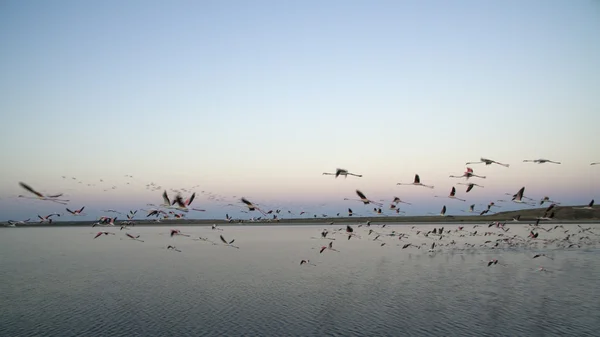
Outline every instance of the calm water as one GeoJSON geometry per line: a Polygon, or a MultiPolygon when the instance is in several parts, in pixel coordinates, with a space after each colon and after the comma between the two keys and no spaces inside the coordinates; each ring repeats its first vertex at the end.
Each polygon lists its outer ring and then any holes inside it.
{"type": "MultiPolygon", "coordinates": [[[[327,250],[321,255],[317,249],[330,241],[314,239],[324,227],[339,228],[340,226],[225,227],[221,233],[206,227],[179,227],[182,232],[213,239],[218,245],[183,237],[169,237],[169,227],[134,227],[128,232],[138,234],[145,242],[131,241],[117,228],[0,228],[0,336],[9,336],[388,336],[421,335],[450,336],[600,336],[600,251],[595,244],[577,249],[538,248],[555,259],[532,259],[533,251],[481,249],[427,252],[431,241],[427,238],[419,239],[429,245],[423,249],[402,249],[399,245],[412,240],[384,237],[385,246],[368,236],[364,227],[356,230],[363,238],[348,240],[342,235],[332,242],[339,252],[327,250]],[[240,247],[236,249],[219,244],[219,233],[240,247]],[[108,230],[117,234],[92,239],[99,230],[108,230]],[[167,244],[175,244],[182,252],[166,251],[167,244]],[[488,268],[486,261],[494,258],[501,262],[488,268]],[[316,265],[299,265],[300,259],[309,259],[316,265]],[[547,268],[548,272],[537,271],[540,266],[547,268]]],[[[372,228],[381,232],[395,230],[416,235],[408,226],[393,226],[389,229],[372,228]]],[[[575,232],[576,225],[565,226],[575,232]]]]}

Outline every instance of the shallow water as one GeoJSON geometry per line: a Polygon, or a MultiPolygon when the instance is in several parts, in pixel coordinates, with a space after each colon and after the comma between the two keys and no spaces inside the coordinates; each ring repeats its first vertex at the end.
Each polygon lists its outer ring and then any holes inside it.
{"type": "MultiPolygon", "coordinates": [[[[558,335],[597,336],[600,328],[600,246],[596,234],[585,234],[594,242],[579,248],[563,249],[542,240],[563,237],[563,233],[541,231],[537,248],[493,249],[478,246],[490,237],[459,237],[455,225],[444,225],[452,234],[435,242],[457,241],[455,246],[442,246],[434,253],[427,252],[434,239],[416,235],[417,230],[431,230],[434,225],[370,227],[383,234],[393,230],[410,234],[407,239],[383,236],[376,242],[365,227],[354,229],[361,239],[337,235],[333,245],[339,252],[328,250],[319,255],[319,248],[331,241],[316,239],[324,227],[332,230],[341,226],[282,226],[223,227],[224,231],[215,231],[207,227],[179,227],[188,237],[169,237],[170,227],[134,227],[128,232],[141,235],[142,242],[130,240],[117,228],[0,228],[0,336],[241,336],[401,336],[405,335],[516,336],[558,335]],[[225,246],[219,241],[219,234],[234,242],[240,249],[225,246]],[[409,242],[424,244],[422,249],[400,247],[409,242]],[[106,230],[116,234],[93,239],[96,232],[106,230]],[[199,236],[207,237],[219,244],[191,240],[199,236]],[[552,260],[543,257],[532,259],[534,252],[545,252],[552,260]],[[464,242],[476,243],[478,247],[462,250],[464,242]],[[497,265],[487,267],[487,261],[494,258],[500,260],[497,265]],[[300,259],[308,259],[316,265],[299,265],[300,259]],[[168,244],[175,245],[181,252],[165,250],[168,244]],[[542,265],[548,272],[537,270],[542,265]]],[[[511,233],[526,236],[529,230],[523,225],[510,225],[511,233]]],[[[577,225],[564,225],[565,229],[577,233],[577,225]]],[[[480,232],[500,230],[481,225],[480,232]]],[[[600,235],[600,225],[590,225],[600,235]]]]}

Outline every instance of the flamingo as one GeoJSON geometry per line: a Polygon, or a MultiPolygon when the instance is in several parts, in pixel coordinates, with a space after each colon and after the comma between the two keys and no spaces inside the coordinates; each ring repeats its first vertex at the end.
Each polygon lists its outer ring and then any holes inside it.
{"type": "Polygon", "coordinates": [[[475,209],[475,204],[472,204],[469,206],[469,210],[468,211],[462,210],[460,211],[464,212],[468,212],[470,213],[475,212],[474,207],[475,209]]]}
{"type": "Polygon", "coordinates": [[[27,224],[30,220],[29,217],[28,219],[20,221],[8,220],[7,222],[9,225],[14,226],[18,224],[22,224],[23,225],[27,224]]]}
{"type": "Polygon", "coordinates": [[[253,211],[257,210],[263,214],[264,215],[266,215],[266,213],[258,207],[248,200],[243,197],[242,196],[241,201],[247,206],[249,211],[253,211]]]}
{"type": "Polygon", "coordinates": [[[592,210],[593,208],[594,203],[594,199],[592,199],[588,205],[583,207],[573,207],[573,209],[581,209],[592,210]]]}
{"type": "Polygon", "coordinates": [[[330,250],[338,252],[340,252],[332,247],[333,242],[329,242],[328,246],[322,246],[320,250],[320,253],[322,253],[326,250],[330,250]]]}
{"type": "Polygon", "coordinates": [[[478,187],[484,188],[485,187],[474,183],[457,183],[461,185],[466,185],[468,186],[466,192],[464,193],[466,193],[470,192],[473,188],[473,187],[477,186],[478,187]]]}
{"type": "Polygon", "coordinates": [[[140,242],[144,242],[143,240],[139,239],[140,235],[135,236],[129,233],[126,233],[126,236],[133,240],[140,241],[140,242]]]}
{"type": "MultiPolygon", "coordinates": [[[[180,194],[178,194],[175,198],[173,205],[176,204],[178,205],[177,209],[184,212],[188,212],[188,206],[192,203],[194,199],[196,194],[194,192],[191,197],[188,199],[184,201],[180,194]]],[[[203,210],[197,210],[200,211],[205,211],[203,210]]]]}
{"type": "Polygon", "coordinates": [[[558,205],[561,203],[555,201],[549,200],[551,199],[547,196],[546,196],[540,200],[540,206],[544,204],[546,202],[548,202],[558,205]]]}
{"type": "Polygon", "coordinates": [[[420,182],[420,178],[419,174],[415,174],[414,180],[413,183],[397,183],[397,185],[410,185],[421,186],[433,189],[435,187],[431,185],[425,185],[420,182]]]}
{"type": "Polygon", "coordinates": [[[429,214],[436,215],[445,216],[446,210],[447,210],[445,205],[444,205],[440,213],[439,214],[431,213],[427,213],[429,214]]]}
{"type": "Polygon", "coordinates": [[[307,265],[316,266],[315,264],[310,263],[310,260],[306,259],[308,260],[304,260],[304,259],[300,261],[300,265],[307,264],[307,265]]]}
{"type": "Polygon", "coordinates": [[[182,251],[178,249],[174,246],[170,245],[168,245],[166,249],[169,250],[178,251],[176,252],[180,252],[182,251]]]}
{"type": "Polygon", "coordinates": [[[84,206],[78,210],[73,211],[68,208],[66,208],[67,211],[73,215],[78,216],[85,215],[81,212],[84,210],[85,206],[84,206]]]}
{"type": "Polygon", "coordinates": [[[344,200],[348,200],[361,201],[362,203],[366,205],[371,203],[377,205],[381,207],[383,206],[383,204],[375,202],[367,198],[366,197],[360,190],[356,190],[356,194],[358,195],[360,199],[354,199],[344,198],[344,200]]]}
{"type": "Polygon", "coordinates": [[[32,199],[36,199],[55,202],[57,203],[66,205],[69,201],[69,200],[60,199],[56,199],[62,196],[64,194],[48,195],[43,195],[42,193],[38,192],[28,185],[22,182],[19,182],[19,185],[26,190],[31,193],[37,196],[37,198],[28,197],[23,195],[18,195],[18,197],[23,198],[32,199]]]}
{"type": "Polygon", "coordinates": [[[467,180],[472,177],[476,177],[484,179],[486,178],[486,176],[482,176],[476,175],[474,174],[472,169],[468,167],[467,168],[466,172],[462,173],[464,174],[460,176],[451,175],[448,177],[455,178],[463,178],[463,176],[467,180]]]}
{"type": "Polygon", "coordinates": [[[478,162],[467,162],[466,165],[484,163],[487,167],[487,165],[496,164],[506,167],[507,167],[511,166],[509,164],[505,164],[489,159],[484,158],[480,158],[480,161],[478,162]]]}
{"type": "Polygon", "coordinates": [[[513,202],[518,203],[526,204],[532,206],[532,204],[528,203],[527,202],[522,200],[524,198],[523,194],[524,194],[525,187],[522,187],[514,196],[513,194],[512,200],[513,202]]]}
{"type": "Polygon", "coordinates": [[[175,229],[171,229],[170,232],[170,236],[172,237],[176,235],[184,236],[188,237],[191,235],[181,233],[180,230],[175,229]]]}
{"type": "Polygon", "coordinates": [[[51,217],[56,215],[56,216],[60,217],[60,214],[56,213],[54,213],[43,217],[39,215],[38,216],[39,220],[40,218],[40,223],[46,223],[44,222],[52,223],[53,219],[52,221],[51,217]]]}
{"type": "Polygon", "coordinates": [[[228,243],[223,236],[224,235],[220,235],[220,238],[223,243],[227,246],[239,249],[239,247],[235,246],[232,245],[232,243],[236,240],[234,239],[230,241],[228,243]]]}
{"type": "MultiPolygon", "coordinates": [[[[467,200],[458,198],[454,195],[456,194],[456,191],[455,187],[452,187],[451,191],[448,197],[447,198],[459,200],[464,202],[467,200]]],[[[441,197],[439,196],[433,196],[436,197],[441,197]]]]}
{"type": "Polygon", "coordinates": [[[94,239],[95,239],[103,235],[115,235],[115,233],[103,231],[104,232],[100,231],[102,232],[98,232],[95,236],[94,239]]]}
{"type": "Polygon", "coordinates": [[[348,175],[359,177],[362,177],[362,175],[350,173],[348,170],[339,168],[337,168],[335,173],[328,173],[326,172],[321,175],[334,175],[336,179],[339,176],[344,176],[346,179],[348,175]]]}
{"type": "Polygon", "coordinates": [[[396,204],[400,203],[409,204],[407,205],[412,205],[411,203],[405,202],[400,199],[401,198],[395,197],[394,198],[392,202],[396,204]]]}
{"type": "Polygon", "coordinates": [[[531,162],[539,164],[547,163],[560,164],[562,163],[546,159],[535,159],[533,160],[523,160],[523,162],[531,162]]]}

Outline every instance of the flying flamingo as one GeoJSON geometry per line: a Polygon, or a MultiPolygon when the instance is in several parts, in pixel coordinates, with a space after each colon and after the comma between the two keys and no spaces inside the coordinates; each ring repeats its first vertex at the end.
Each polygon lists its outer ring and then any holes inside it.
{"type": "Polygon", "coordinates": [[[557,205],[560,205],[560,203],[555,201],[549,200],[551,199],[547,196],[546,196],[540,200],[540,206],[544,204],[545,202],[549,202],[557,205]]]}
{"type": "Polygon", "coordinates": [[[18,195],[18,197],[22,198],[43,200],[55,202],[61,204],[65,204],[65,205],[70,201],[68,200],[60,199],[56,199],[62,196],[64,194],[48,195],[46,196],[30,187],[30,186],[22,182],[19,182],[19,185],[26,190],[31,193],[37,196],[37,198],[27,197],[22,195],[18,195]]]}
{"type": "Polygon", "coordinates": [[[361,201],[362,203],[366,205],[371,203],[377,205],[381,207],[383,206],[383,204],[375,202],[367,198],[366,197],[360,190],[356,190],[356,194],[358,195],[360,199],[354,199],[344,198],[344,200],[348,200],[361,201]]]}
{"type": "Polygon", "coordinates": [[[461,185],[466,185],[468,186],[466,192],[464,193],[467,193],[473,189],[473,187],[477,186],[478,187],[484,188],[485,187],[474,183],[457,183],[461,185]]]}
{"type": "Polygon", "coordinates": [[[263,214],[264,215],[266,215],[266,213],[258,207],[248,200],[243,197],[242,196],[241,201],[248,207],[248,211],[253,211],[257,210],[263,214]]]}
{"type": "Polygon", "coordinates": [[[588,206],[580,207],[573,207],[573,209],[583,209],[592,210],[593,208],[594,203],[594,199],[592,199],[590,203],[589,202],[588,206]]]}
{"type": "Polygon", "coordinates": [[[336,178],[339,176],[344,176],[346,179],[348,175],[359,177],[362,177],[362,175],[350,173],[350,172],[347,171],[349,170],[337,168],[335,173],[328,173],[326,172],[321,175],[335,175],[335,179],[336,178]]]}
{"type": "Polygon", "coordinates": [[[526,204],[532,206],[534,206],[533,205],[522,200],[524,198],[523,194],[524,194],[525,187],[523,187],[516,193],[518,194],[513,195],[512,200],[513,202],[518,203],[526,204]]]}
{"type": "Polygon", "coordinates": [[[31,219],[25,219],[27,220],[18,221],[8,220],[7,223],[12,226],[12,225],[23,224],[23,225],[27,224],[30,220],[31,219]]]}
{"type": "Polygon", "coordinates": [[[409,204],[407,205],[412,205],[411,203],[405,202],[400,199],[401,198],[395,197],[394,198],[392,202],[396,204],[400,203],[409,204]]]}
{"type": "Polygon", "coordinates": [[[103,231],[105,232],[99,232],[95,235],[94,239],[95,239],[103,235],[115,235],[115,233],[109,232],[103,231]]]}
{"type": "MultiPolygon", "coordinates": [[[[456,197],[455,194],[456,194],[456,190],[455,187],[452,187],[451,191],[448,197],[447,198],[459,200],[465,202],[463,201],[467,201],[465,199],[461,199],[456,197]]],[[[433,196],[436,197],[441,197],[439,196],[433,196]]]]}
{"type": "Polygon", "coordinates": [[[300,261],[300,265],[307,264],[307,265],[316,266],[315,264],[310,263],[310,260],[306,259],[308,260],[304,260],[304,259],[300,261]]]}
{"type": "Polygon", "coordinates": [[[140,242],[144,242],[143,240],[139,239],[140,235],[135,236],[129,233],[126,233],[126,236],[133,240],[140,241],[140,242]]]}
{"type": "Polygon", "coordinates": [[[468,167],[467,168],[466,172],[462,175],[460,176],[451,175],[448,177],[455,178],[466,178],[467,180],[472,177],[476,177],[484,179],[486,178],[486,176],[482,176],[476,175],[474,174],[472,169],[468,167]]]}
{"type": "Polygon", "coordinates": [[[561,164],[561,162],[551,161],[553,160],[541,159],[535,159],[533,160],[523,160],[523,162],[531,162],[539,164],[548,163],[561,164]]]}
{"type": "Polygon", "coordinates": [[[176,252],[180,252],[182,251],[178,249],[174,246],[170,245],[168,245],[166,249],[169,250],[178,251],[176,252]]]}
{"type": "Polygon", "coordinates": [[[170,232],[170,236],[172,237],[176,235],[184,236],[188,237],[191,235],[181,233],[180,230],[175,229],[171,229],[170,232]]]}
{"type": "Polygon", "coordinates": [[[82,214],[83,209],[84,211],[85,206],[84,206],[78,210],[73,211],[68,208],[66,208],[67,211],[73,215],[78,216],[83,215],[85,214],[82,214]]]}
{"type": "Polygon", "coordinates": [[[56,213],[54,213],[43,217],[39,215],[38,216],[39,220],[40,218],[40,223],[49,222],[47,223],[52,223],[53,219],[52,221],[51,217],[56,215],[56,216],[60,217],[60,214],[56,213]]]}
{"type": "Polygon", "coordinates": [[[475,209],[475,204],[472,204],[469,206],[469,210],[468,211],[462,210],[460,211],[464,212],[468,212],[470,213],[475,212],[474,207],[475,209]]]}
{"type": "Polygon", "coordinates": [[[444,205],[440,213],[439,214],[431,213],[427,213],[429,214],[436,215],[445,216],[446,210],[446,206],[444,205]]]}
{"type": "Polygon", "coordinates": [[[338,252],[340,252],[332,247],[333,242],[329,242],[328,246],[322,246],[319,253],[323,253],[326,250],[330,250],[338,252]]]}
{"type": "Polygon", "coordinates": [[[420,178],[419,174],[415,174],[414,180],[413,183],[397,183],[397,185],[410,185],[421,186],[433,189],[435,187],[430,185],[425,185],[420,182],[420,178]]]}
{"type": "MultiPolygon", "coordinates": [[[[182,197],[178,194],[175,199],[173,203],[178,205],[177,209],[181,211],[188,212],[188,207],[193,201],[195,197],[195,193],[193,193],[191,197],[188,199],[184,201],[182,197]]],[[[203,210],[197,210],[200,211],[205,211],[203,210]]]]}
{"type": "Polygon", "coordinates": [[[220,235],[220,238],[223,243],[227,246],[239,249],[240,248],[231,244],[236,240],[234,239],[230,241],[228,243],[223,236],[224,235],[220,235]]]}
{"type": "Polygon", "coordinates": [[[492,160],[484,158],[480,158],[480,161],[478,162],[467,162],[466,165],[484,163],[487,167],[487,165],[496,164],[506,167],[507,167],[511,166],[509,164],[505,164],[492,160]]]}

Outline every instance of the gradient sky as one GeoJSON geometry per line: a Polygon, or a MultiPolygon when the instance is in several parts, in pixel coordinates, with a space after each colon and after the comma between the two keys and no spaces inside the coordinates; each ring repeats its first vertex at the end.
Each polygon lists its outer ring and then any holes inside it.
{"type": "Polygon", "coordinates": [[[231,203],[242,195],[268,208],[283,207],[328,213],[344,211],[349,205],[356,213],[369,214],[370,207],[341,199],[354,197],[357,188],[376,200],[398,196],[416,205],[404,208],[410,214],[437,213],[445,203],[451,215],[473,203],[486,203],[526,185],[526,195],[537,198],[547,195],[563,203],[582,204],[599,195],[600,167],[588,165],[600,159],[600,2],[555,0],[463,1],[275,1],[1,1],[0,6],[0,114],[0,220],[17,220],[62,209],[56,205],[14,197],[22,192],[17,181],[24,181],[41,191],[67,193],[73,208],[86,205],[90,219],[101,215],[100,208],[130,209],[161,202],[160,191],[150,192],[143,186],[151,181],[168,189],[197,186],[197,206],[208,210],[197,217],[224,217],[224,213],[236,214],[238,208],[207,200],[204,191],[226,196],[231,203]],[[483,188],[466,194],[448,175],[463,173],[466,163],[482,156],[511,164],[510,168],[474,165],[475,173],[486,175],[483,188]],[[361,178],[336,179],[320,174],[338,167],[365,175],[361,178]],[[411,181],[415,173],[436,187],[433,191],[411,186],[395,186],[398,181],[411,181]],[[468,203],[431,197],[445,195],[454,184],[468,203]],[[562,165],[521,163],[537,157],[561,161],[562,165]],[[104,193],[98,179],[118,188],[104,193]],[[135,176],[127,186],[125,173],[135,176]]]}

